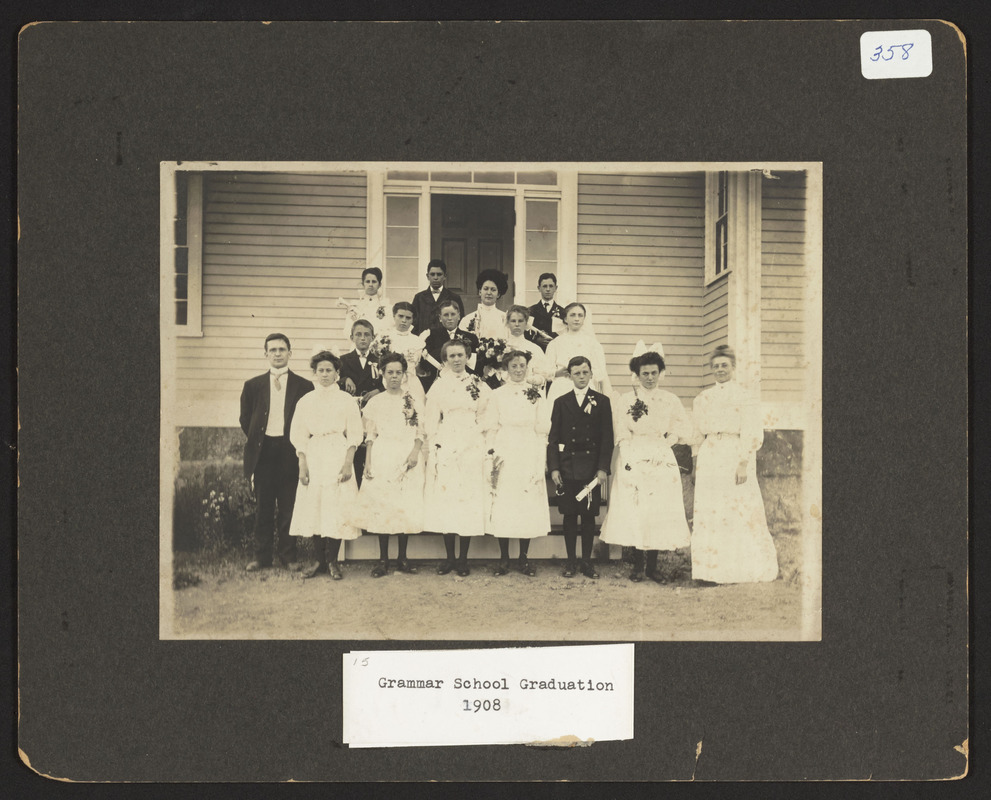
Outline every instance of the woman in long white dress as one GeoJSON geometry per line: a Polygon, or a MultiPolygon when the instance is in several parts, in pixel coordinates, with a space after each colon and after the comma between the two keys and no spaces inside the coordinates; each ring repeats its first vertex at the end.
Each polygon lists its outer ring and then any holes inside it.
{"type": "Polygon", "coordinates": [[[593,334],[584,328],[587,313],[584,304],[573,302],[564,308],[565,330],[548,344],[545,354],[545,366],[553,379],[548,394],[548,401],[553,404],[556,398],[565,395],[574,389],[568,370],[568,364],[572,357],[583,356],[590,360],[592,371],[592,388],[605,394],[611,393],[612,389],[606,366],[604,350],[593,334]]]}
{"type": "Polygon", "coordinates": [[[357,510],[354,519],[357,526],[379,536],[380,558],[370,574],[376,578],[388,574],[388,555],[390,534],[398,534],[398,571],[413,574],[418,570],[407,559],[408,534],[418,534],[423,527],[424,460],[420,451],[425,437],[423,430],[424,405],[402,386],[408,363],[401,353],[389,353],[378,363],[386,389],[368,402],[363,411],[366,446],[363,481],[358,494],[357,510]]]}
{"type": "Polygon", "coordinates": [[[486,480],[484,468],[485,444],[481,422],[491,389],[476,376],[465,372],[469,347],[459,339],[444,342],[441,353],[445,366],[432,386],[427,399],[424,421],[428,447],[428,457],[424,496],[424,530],[443,533],[447,557],[438,567],[438,574],[446,574],[455,568],[455,544],[457,536],[461,536],[456,572],[463,577],[470,574],[467,558],[471,538],[484,535],[486,480]]]}
{"type": "Polygon", "coordinates": [[[390,313],[391,304],[388,298],[381,290],[383,272],[377,267],[368,267],[361,272],[362,291],[355,300],[348,300],[340,299],[337,305],[345,307],[343,327],[343,334],[345,339],[350,339],[353,323],[360,319],[368,320],[376,329],[387,324],[390,313]]]}
{"type": "Polygon", "coordinates": [[[528,376],[529,353],[524,351],[509,351],[503,359],[508,378],[504,385],[494,391],[488,401],[483,422],[486,434],[489,489],[486,506],[486,532],[499,539],[501,558],[494,575],[505,575],[509,569],[509,538],[519,538],[519,569],[524,575],[533,576],[535,571],[527,558],[530,540],[548,534],[551,530],[545,478],[546,442],[550,424],[550,411],[542,390],[543,380],[540,376],[528,376]]]}
{"type": "Polygon", "coordinates": [[[341,360],[330,351],[321,351],[311,358],[315,388],[297,403],[290,428],[290,438],[299,458],[299,482],[289,535],[312,538],[318,564],[305,577],[329,574],[336,581],[343,577],[338,561],[341,541],[357,539],[362,533],[350,520],[357,497],[357,487],[353,472],[354,453],[363,438],[361,418],[356,399],[338,388],[341,360]]]}
{"type": "Polygon", "coordinates": [[[643,581],[646,554],[646,576],[658,582],[664,581],[657,569],[658,551],[689,547],[690,535],[685,513],[681,475],[672,448],[676,444],[691,441],[692,425],[679,397],[658,387],[665,365],[660,353],[649,351],[630,360],[630,368],[640,384],[613,404],[614,434],[617,448],[608,511],[601,529],[600,541],[634,547],[634,566],[629,578],[635,582],[643,581]]]}
{"type": "Polygon", "coordinates": [[[694,522],[691,540],[692,579],[709,583],[733,583],[774,581],[778,573],[776,548],[768,529],[765,510],[756,472],[756,454],[763,441],[763,431],[759,402],[733,380],[737,358],[732,348],[724,345],[716,348],[710,361],[716,384],[697,395],[693,407],[697,459],[696,464],[694,522]]]}
{"type": "Polygon", "coordinates": [[[378,361],[388,352],[395,352],[403,355],[407,363],[407,369],[403,379],[403,388],[408,391],[421,402],[425,402],[425,391],[416,370],[424,352],[426,334],[415,335],[411,329],[413,324],[414,312],[412,304],[401,300],[392,306],[393,326],[381,331],[376,337],[370,349],[371,357],[378,361]]]}

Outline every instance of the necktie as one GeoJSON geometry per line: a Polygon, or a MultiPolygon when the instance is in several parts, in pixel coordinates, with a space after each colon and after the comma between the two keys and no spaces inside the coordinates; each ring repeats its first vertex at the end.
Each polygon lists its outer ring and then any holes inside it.
{"type": "Polygon", "coordinates": [[[277,391],[281,391],[282,387],[280,380],[281,376],[278,374],[274,374],[274,384],[277,391]]]}

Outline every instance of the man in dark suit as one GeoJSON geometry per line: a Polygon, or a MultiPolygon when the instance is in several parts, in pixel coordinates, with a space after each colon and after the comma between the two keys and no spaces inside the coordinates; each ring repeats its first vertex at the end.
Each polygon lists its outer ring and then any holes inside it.
{"type": "MultiPolygon", "coordinates": [[[[339,385],[341,389],[358,398],[360,407],[375,395],[384,390],[383,382],[377,365],[369,359],[369,350],[375,334],[373,325],[366,320],[360,319],[353,323],[350,337],[355,346],[354,350],[341,357],[341,370],[339,385]]],[[[364,442],[356,448],[354,459],[354,472],[359,488],[362,482],[366,451],[364,442]]]]}
{"type": "Polygon", "coordinates": [[[463,341],[470,346],[472,354],[469,358],[468,372],[473,372],[473,368],[476,363],[476,353],[479,345],[478,338],[471,332],[459,330],[458,326],[461,316],[458,303],[453,300],[446,300],[439,304],[438,310],[439,324],[431,328],[424,344],[428,356],[421,360],[418,370],[425,391],[429,389],[438,374],[441,363],[441,348],[445,342],[454,339],[463,341]]]}
{"type": "Polygon", "coordinates": [[[547,272],[540,275],[538,282],[538,287],[541,297],[541,301],[529,307],[532,326],[526,333],[527,338],[540,346],[545,350],[549,341],[559,335],[553,331],[555,318],[563,322],[563,307],[556,303],[555,296],[557,289],[557,281],[554,273],[547,272]]]}
{"type": "Polygon", "coordinates": [[[567,563],[563,576],[573,577],[576,571],[577,517],[581,516],[582,557],[580,567],[581,573],[590,578],[599,577],[591,562],[593,538],[596,532],[595,518],[599,513],[601,501],[601,488],[607,480],[614,442],[611,406],[608,397],[589,388],[592,372],[590,360],[583,356],[576,356],[569,361],[568,370],[575,389],[554,400],[547,449],[548,467],[559,496],[559,509],[563,516],[564,535],[567,552],[567,563]],[[599,484],[582,500],[575,499],[594,478],[599,484]]]}
{"type": "Polygon", "coordinates": [[[255,559],[247,567],[247,571],[257,571],[272,566],[274,540],[277,531],[277,551],[280,562],[287,567],[296,560],[296,541],[289,533],[298,479],[298,460],[295,449],[289,439],[289,432],[296,405],[300,398],[314,388],[312,382],[288,370],[291,348],[288,337],[280,333],[272,333],[265,339],[265,355],[271,368],[268,372],[245,382],[240,401],[240,425],[247,437],[244,453],[244,474],[252,483],[257,502],[255,529],[255,559]]]}
{"type": "Polygon", "coordinates": [[[434,259],[429,262],[426,273],[429,284],[429,288],[417,293],[412,300],[414,319],[412,330],[413,334],[418,334],[438,324],[437,313],[441,302],[448,301],[454,301],[457,305],[460,316],[464,317],[464,308],[463,303],[459,295],[445,286],[447,271],[446,263],[440,259],[434,259]]]}

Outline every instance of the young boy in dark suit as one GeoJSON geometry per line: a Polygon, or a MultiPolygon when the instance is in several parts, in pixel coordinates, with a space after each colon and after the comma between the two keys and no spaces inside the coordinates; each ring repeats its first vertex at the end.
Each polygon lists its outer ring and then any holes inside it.
{"type": "Polygon", "coordinates": [[[555,301],[555,297],[557,289],[557,279],[554,273],[547,272],[540,275],[538,281],[538,287],[541,297],[541,301],[529,307],[529,311],[531,319],[531,327],[526,333],[527,338],[546,350],[548,343],[559,334],[553,331],[555,319],[559,320],[562,325],[564,308],[555,301]]]}
{"type": "Polygon", "coordinates": [[[591,562],[593,540],[596,530],[595,519],[600,510],[601,489],[608,477],[614,441],[611,406],[607,396],[589,388],[592,372],[590,359],[577,355],[569,361],[568,371],[575,390],[555,399],[552,411],[547,456],[551,478],[558,490],[560,510],[563,516],[564,534],[567,553],[567,563],[563,575],[572,578],[576,572],[577,518],[581,516],[582,557],[579,570],[590,579],[599,577],[591,562]],[[596,477],[599,483],[586,498],[577,501],[576,496],[596,477]]]}
{"type": "MultiPolygon", "coordinates": [[[[339,383],[340,388],[358,399],[361,408],[373,396],[384,390],[384,385],[378,367],[369,357],[370,347],[375,335],[373,325],[365,319],[359,319],[353,323],[350,337],[355,346],[354,350],[342,356],[339,383]]],[[[354,460],[354,472],[359,488],[362,481],[366,452],[363,442],[356,450],[354,460]]]]}
{"type": "Polygon", "coordinates": [[[415,294],[412,301],[414,316],[412,331],[416,335],[435,326],[439,321],[437,316],[440,304],[446,301],[452,301],[457,304],[460,316],[464,317],[464,310],[463,301],[457,293],[446,287],[447,267],[446,263],[440,259],[433,259],[428,264],[426,272],[429,288],[415,294]]]}

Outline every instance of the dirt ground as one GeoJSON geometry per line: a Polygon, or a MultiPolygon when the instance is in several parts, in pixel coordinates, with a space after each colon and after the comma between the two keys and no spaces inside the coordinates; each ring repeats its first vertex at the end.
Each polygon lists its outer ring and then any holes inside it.
{"type": "Polygon", "coordinates": [[[597,564],[600,579],[563,578],[560,560],[534,561],[538,575],[529,578],[516,571],[500,577],[492,575],[493,561],[471,561],[471,576],[436,575],[436,561],[421,561],[416,576],[393,571],[379,580],[369,577],[373,561],[342,563],[344,580],[334,581],[325,576],[304,581],[301,573],[278,568],[248,574],[238,562],[207,566],[185,565],[183,571],[200,579],[198,584],[174,590],[174,634],[177,638],[302,639],[597,641],[684,640],[796,640],[801,638],[802,593],[796,574],[770,583],[700,587],[678,573],[687,574],[682,561],[670,560],[661,564],[673,580],[667,584],[629,582],[630,565],[617,561],[597,564]]]}

